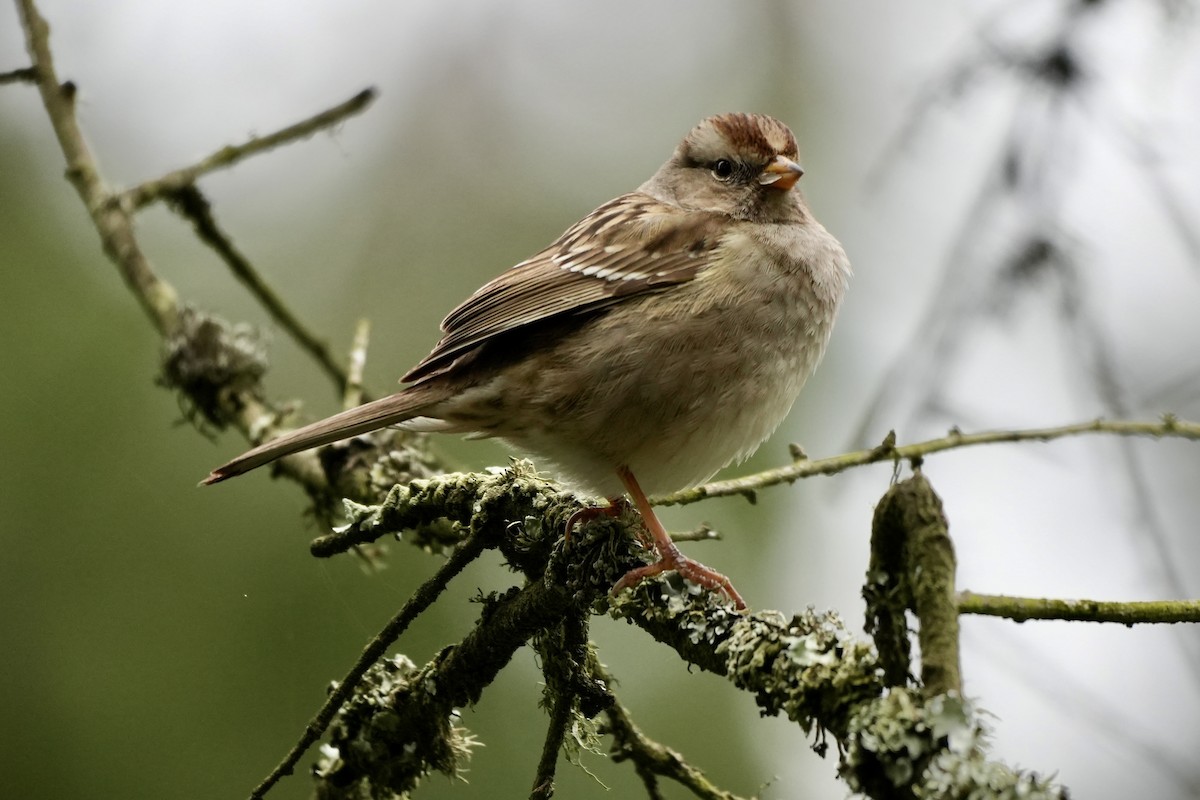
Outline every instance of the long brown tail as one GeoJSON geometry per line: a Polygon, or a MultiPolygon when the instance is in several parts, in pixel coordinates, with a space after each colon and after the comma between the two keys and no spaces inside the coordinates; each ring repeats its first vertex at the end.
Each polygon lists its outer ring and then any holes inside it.
{"type": "Polygon", "coordinates": [[[201,485],[213,484],[247,472],[290,454],[396,424],[418,416],[429,404],[429,393],[414,387],[342,412],[285,434],[250,450],[229,462],[214,469],[201,485]]]}

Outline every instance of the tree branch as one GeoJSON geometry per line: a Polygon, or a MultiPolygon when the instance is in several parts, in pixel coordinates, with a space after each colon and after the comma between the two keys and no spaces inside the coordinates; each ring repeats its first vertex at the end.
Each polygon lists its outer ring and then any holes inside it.
{"type": "Polygon", "coordinates": [[[588,638],[589,617],[586,611],[581,611],[573,616],[569,616],[557,627],[533,637],[532,644],[541,659],[545,685],[542,701],[549,715],[546,735],[531,791],[530,800],[548,800],[555,794],[555,777],[558,758],[568,740],[567,734],[574,721],[581,716],[590,717],[600,712],[593,699],[588,703],[592,706],[585,715],[581,713],[581,688],[590,686],[603,697],[602,704],[607,705],[614,701],[606,687],[597,687],[586,669],[590,650],[588,638]]]}
{"type": "Polygon", "coordinates": [[[1200,623],[1200,600],[1128,601],[1069,600],[1065,599],[1031,598],[984,594],[964,591],[957,594],[957,606],[959,614],[969,614],[1004,617],[1020,622],[1028,620],[1063,620],[1116,623],[1128,626],[1147,623],[1200,623]]]}
{"type": "MultiPolygon", "coordinates": [[[[32,0],[18,0],[17,5],[32,66],[20,73],[32,76],[67,164],[66,175],[87,209],[104,250],[164,341],[168,355],[164,370],[164,384],[182,391],[190,404],[210,423],[220,428],[233,423],[254,443],[276,433],[284,414],[267,402],[260,381],[265,365],[247,333],[211,316],[184,307],[174,286],[157,273],[141,246],[134,231],[133,212],[140,205],[169,191],[178,191],[200,175],[288,141],[311,134],[365,108],[374,95],[370,89],[336,107],[297,124],[239,146],[225,148],[196,165],[135,188],[132,193],[114,194],[108,190],[82,133],[75,110],[76,85],[59,81],[49,43],[50,28],[32,0]]],[[[316,501],[320,516],[331,500],[326,472],[315,453],[305,452],[283,459],[276,468],[302,485],[316,501]]],[[[422,475],[423,456],[418,450],[402,465],[393,461],[387,474],[398,474],[399,467],[413,467],[422,475]]],[[[344,495],[362,497],[358,493],[338,487],[344,495]]]]}
{"type": "Polygon", "coordinates": [[[337,728],[347,734],[335,736],[331,745],[336,754],[327,757],[318,774],[318,796],[329,797],[325,787],[341,793],[332,796],[361,797],[351,789],[356,785],[405,796],[431,768],[446,772],[445,748],[439,736],[432,736],[458,708],[476,703],[498,673],[531,637],[561,622],[562,614],[573,607],[572,597],[560,587],[545,583],[535,583],[487,598],[479,624],[462,641],[443,650],[410,681],[396,687],[384,701],[366,705],[352,701],[337,728]]]}
{"type": "Polygon", "coordinates": [[[72,83],[59,83],[49,43],[49,27],[32,0],[18,0],[17,4],[36,78],[35,83],[67,164],[67,178],[78,193],[100,236],[102,247],[163,337],[174,335],[179,329],[181,309],[176,289],[156,274],[134,235],[131,211],[107,191],[79,126],[75,110],[76,86],[72,83]]]}
{"type": "Polygon", "coordinates": [[[217,170],[231,167],[249,157],[265,152],[281,145],[309,137],[322,130],[335,126],[349,117],[364,111],[378,95],[374,88],[366,88],[346,101],[299,122],[285,127],[265,136],[251,138],[242,144],[225,146],[196,163],[126,190],[120,197],[120,203],[133,212],[157,200],[162,199],[190,186],[202,176],[217,170]]]}
{"type": "Polygon", "coordinates": [[[38,74],[35,68],[27,67],[0,73],[0,85],[23,82],[34,84],[37,82],[38,74]]]}
{"type": "MultiPolygon", "coordinates": [[[[657,778],[661,776],[675,781],[703,800],[743,800],[738,796],[717,787],[698,769],[689,764],[680,753],[646,736],[635,723],[627,709],[617,700],[605,712],[606,725],[601,731],[611,735],[613,739],[610,751],[614,762],[630,760],[643,783],[651,800],[661,800],[662,795],[657,786],[657,778]]],[[[592,652],[588,664],[589,673],[610,686],[613,682],[611,676],[592,652]]]]}
{"type": "Polygon", "coordinates": [[[331,691],[327,700],[306,727],[300,739],[284,758],[250,794],[252,800],[262,798],[279,779],[292,773],[303,754],[325,731],[334,717],[352,693],[362,693],[360,682],[369,669],[376,664],[416,618],[438,598],[452,579],[484,551],[487,540],[484,535],[476,535],[469,538],[458,547],[437,573],[418,588],[400,610],[364,649],[352,667],[331,691]]]}
{"type": "MultiPolygon", "coordinates": [[[[404,727],[391,726],[397,739],[387,746],[377,742],[372,751],[401,753],[413,730],[429,730],[453,708],[476,702],[493,677],[523,642],[558,628],[563,620],[590,609],[632,622],[675,650],[684,660],[717,674],[752,695],[764,714],[784,714],[814,738],[817,751],[824,753],[826,734],[837,739],[841,774],[851,787],[876,798],[908,797],[914,779],[922,786],[947,786],[951,797],[978,785],[1027,787],[1031,797],[1060,797],[1060,791],[1051,784],[987,761],[984,730],[976,712],[953,692],[927,697],[898,686],[885,693],[878,661],[871,645],[853,638],[835,615],[810,611],[787,618],[775,611],[738,614],[723,597],[684,585],[674,575],[650,579],[612,599],[608,587],[635,562],[636,538],[622,531],[627,521],[601,518],[584,525],[566,548],[559,532],[574,505],[551,485],[524,473],[519,465],[505,474],[459,483],[444,498],[451,515],[469,513],[473,531],[488,529],[501,538],[498,546],[510,565],[526,574],[529,584],[489,598],[472,634],[424,667],[421,677],[377,711],[409,720],[404,727]]],[[[427,502],[430,481],[419,483],[417,492],[394,491],[389,509],[359,509],[359,520],[404,520],[403,496],[427,502]]],[[[432,766],[408,764],[403,783],[432,766]]],[[[340,772],[339,780],[359,773],[340,772]]]]}
{"type": "Polygon", "coordinates": [[[165,193],[166,202],[178,214],[191,222],[198,238],[216,252],[246,289],[260,304],[274,321],[295,340],[302,350],[308,353],[333,382],[338,393],[344,395],[349,385],[349,379],[346,371],[333,356],[327,343],[315,335],[285,303],[242,253],[237,250],[230,237],[220,229],[207,198],[193,185],[188,184],[165,193]]]}
{"type": "Polygon", "coordinates": [[[961,690],[958,617],[954,596],[956,563],[941,502],[924,476],[919,471],[911,478],[892,486],[876,507],[872,529],[872,564],[866,586],[896,587],[894,592],[864,592],[868,599],[868,628],[885,632],[883,643],[894,644],[893,637],[903,636],[904,673],[900,675],[895,664],[888,671],[891,685],[904,685],[908,664],[907,630],[903,622],[905,609],[912,609],[919,622],[918,638],[921,655],[921,683],[923,694],[928,698],[961,690]],[[883,596],[890,601],[882,606],[871,600],[883,596]],[[878,612],[887,624],[874,624],[878,612]],[[876,558],[877,549],[889,553],[887,557],[876,558]]]}
{"type": "Polygon", "coordinates": [[[709,497],[742,495],[753,501],[757,490],[818,475],[829,476],[854,468],[884,461],[899,462],[905,460],[920,459],[933,453],[987,444],[1026,442],[1048,442],[1077,435],[1100,434],[1129,437],[1172,438],[1200,441],[1200,423],[1182,420],[1166,413],[1159,422],[1112,420],[1099,419],[1055,427],[995,431],[967,434],[953,428],[947,436],[907,445],[896,446],[894,431],[876,448],[851,452],[819,460],[808,460],[801,451],[795,451],[802,457],[793,464],[737,478],[714,482],[665,496],[650,498],[655,505],[677,505],[694,503],[709,497]]]}

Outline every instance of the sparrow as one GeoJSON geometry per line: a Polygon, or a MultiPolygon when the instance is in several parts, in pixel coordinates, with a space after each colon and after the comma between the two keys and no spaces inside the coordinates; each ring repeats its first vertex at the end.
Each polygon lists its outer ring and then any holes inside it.
{"type": "Polygon", "coordinates": [[[585,514],[618,513],[628,493],[658,551],[658,561],[630,571],[613,587],[613,594],[666,571],[727,596],[742,610],[745,603],[727,577],[681,554],[646,498],[701,484],[726,465],[747,458],[779,426],[824,353],[852,271],[842,246],[813,216],[796,185],[802,174],[795,137],[786,125],[767,115],[731,113],[706,118],[688,133],[665,164],[638,189],[599,206],[544,249],[485,284],[445,317],[434,350],[400,379],[408,385],[393,394],[286,433],[213,470],[203,483],[216,483],[299,451],[388,427],[495,437],[547,466],[571,488],[609,499],[609,506],[585,514]]]}

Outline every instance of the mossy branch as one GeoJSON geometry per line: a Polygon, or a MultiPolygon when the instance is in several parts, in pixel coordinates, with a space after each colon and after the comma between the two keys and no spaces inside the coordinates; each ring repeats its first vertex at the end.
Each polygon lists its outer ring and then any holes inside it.
{"type": "MultiPolygon", "coordinates": [[[[882,669],[871,645],[852,636],[835,614],[809,611],[788,618],[777,612],[738,613],[720,596],[684,585],[671,576],[648,580],[612,599],[607,588],[639,558],[638,541],[624,529],[632,520],[599,519],[586,524],[565,547],[558,531],[576,500],[535,476],[520,462],[510,470],[490,476],[470,476],[454,482],[414,481],[413,488],[395,490],[383,506],[357,508],[351,526],[382,535],[408,523],[422,525],[438,507],[470,518],[473,536],[486,528],[512,567],[526,576],[527,585],[489,598],[473,633],[426,666],[421,674],[457,707],[475,701],[522,641],[550,635],[583,612],[606,613],[641,627],[690,663],[726,678],[736,687],[751,694],[764,714],[783,714],[813,738],[816,750],[825,753],[829,735],[838,743],[840,773],[851,786],[871,797],[917,796],[904,793],[914,780],[963,792],[981,785],[1027,787],[1031,797],[1060,797],[1052,784],[987,761],[983,726],[976,711],[942,686],[952,681],[931,673],[930,684],[939,691],[920,694],[898,686],[885,691],[882,669]],[[442,669],[456,670],[469,654],[476,669],[443,676],[442,669]]],[[[914,479],[912,496],[897,495],[905,524],[921,522],[935,541],[946,533],[935,497],[922,480],[914,479]]],[[[574,658],[575,678],[556,670],[554,681],[573,688],[554,697],[569,697],[593,681],[594,668],[580,670],[574,658]]],[[[406,716],[426,700],[406,690],[403,709],[392,708],[386,713],[406,716]]],[[[938,588],[935,592],[953,608],[953,594],[938,588]]],[[[553,724],[561,727],[568,708],[561,706],[553,724]]],[[[429,705],[431,715],[445,715],[446,706],[429,705]]],[[[546,766],[538,772],[544,797],[546,766]]],[[[552,728],[551,746],[561,741],[552,728]]]]}
{"type": "MultiPolygon", "coordinates": [[[[575,613],[563,619],[561,625],[533,636],[532,644],[540,659],[545,680],[542,704],[549,716],[546,735],[530,793],[530,800],[548,800],[555,795],[555,778],[560,754],[565,750],[568,757],[575,759],[581,746],[578,730],[572,736],[572,730],[585,727],[595,731],[587,721],[615,701],[605,684],[593,678],[588,667],[591,648],[588,638],[590,616],[584,608],[575,613]]],[[[590,741],[583,746],[594,747],[590,741]]],[[[594,738],[596,734],[590,733],[587,738],[594,738]]]]}
{"type": "Polygon", "coordinates": [[[345,677],[332,688],[325,703],[306,727],[300,739],[279,764],[251,793],[251,799],[262,798],[279,779],[290,774],[308,748],[321,737],[333,719],[352,695],[361,698],[375,689],[375,684],[363,681],[364,676],[372,669],[415,619],[438,598],[452,579],[485,549],[487,538],[480,534],[469,538],[460,545],[436,574],[422,585],[365,648],[345,677]]]}
{"type": "Polygon", "coordinates": [[[921,471],[892,486],[877,505],[872,528],[871,561],[864,590],[867,606],[867,629],[876,635],[889,685],[898,687],[907,684],[909,653],[905,612],[913,610],[919,622],[918,639],[921,652],[921,684],[926,698],[962,690],[958,646],[958,611],[955,599],[955,557],[941,501],[921,471]]]}

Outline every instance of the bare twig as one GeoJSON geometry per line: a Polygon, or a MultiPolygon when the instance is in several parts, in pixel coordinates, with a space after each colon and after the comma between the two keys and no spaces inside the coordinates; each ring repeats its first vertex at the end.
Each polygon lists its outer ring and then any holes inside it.
{"type": "Polygon", "coordinates": [[[35,68],[28,67],[0,73],[0,85],[22,82],[31,83],[36,83],[38,77],[35,68]]]}
{"type": "Polygon", "coordinates": [[[1128,626],[1144,623],[1200,623],[1200,599],[1155,601],[1109,601],[1032,598],[984,594],[964,591],[957,594],[958,613],[1004,617],[1020,622],[1028,620],[1065,620],[1116,623],[1128,626]]]}
{"type": "Polygon", "coordinates": [[[131,210],[137,210],[150,203],[168,196],[191,185],[202,176],[217,170],[230,167],[249,157],[288,143],[308,137],[324,129],[332,127],[349,117],[366,109],[378,94],[374,88],[367,88],[340,104],[299,122],[262,137],[252,137],[242,144],[226,146],[196,163],[126,190],[121,196],[122,204],[131,210]]]}
{"type": "MultiPolygon", "coordinates": [[[[20,73],[31,77],[37,88],[67,165],[66,175],[87,209],[105,252],[163,339],[176,340],[187,334],[188,318],[174,285],[159,275],[143,250],[134,230],[133,213],[141,198],[157,197],[170,190],[178,191],[201,174],[294,138],[299,138],[338,121],[366,106],[374,93],[364,92],[345,104],[240,147],[227,148],[199,164],[133,190],[137,196],[110,193],[86,142],[75,111],[76,85],[59,81],[49,43],[50,28],[32,0],[18,0],[17,4],[32,66],[20,73]]],[[[252,441],[258,441],[277,425],[279,413],[266,402],[255,384],[244,384],[213,394],[220,398],[221,418],[235,423],[252,441]]],[[[280,462],[279,469],[316,493],[326,485],[322,470],[311,453],[293,456],[280,462]]]]}
{"type": "Polygon", "coordinates": [[[713,528],[707,523],[702,523],[697,527],[688,531],[673,532],[670,534],[673,541],[678,542],[689,542],[718,541],[722,539],[721,533],[717,530],[713,528]]]}
{"type": "Polygon", "coordinates": [[[695,503],[705,498],[736,495],[751,496],[759,489],[820,475],[833,475],[853,468],[884,461],[896,462],[921,458],[939,452],[986,444],[1025,442],[1046,442],[1077,435],[1102,434],[1128,437],[1175,438],[1200,441],[1200,423],[1181,420],[1166,414],[1160,422],[1111,420],[1100,419],[1055,427],[995,431],[966,434],[954,429],[947,436],[907,445],[887,445],[816,460],[805,460],[751,475],[711,483],[665,496],[652,498],[655,505],[672,505],[695,503]]]}

